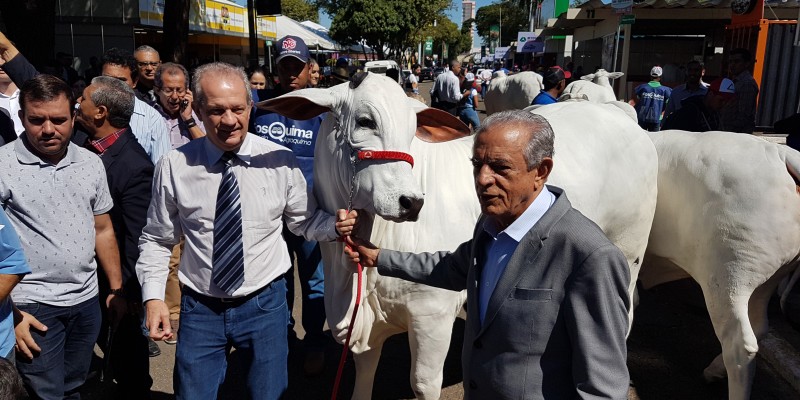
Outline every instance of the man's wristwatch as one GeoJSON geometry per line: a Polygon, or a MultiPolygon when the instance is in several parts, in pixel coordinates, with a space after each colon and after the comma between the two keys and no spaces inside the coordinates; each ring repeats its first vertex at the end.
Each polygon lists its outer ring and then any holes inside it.
{"type": "Polygon", "coordinates": [[[109,295],[113,295],[121,297],[125,297],[125,291],[123,287],[115,289],[110,289],[109,294],[109,295]]]}
{"type": "Polygon", "coordinates": [[[188,128],[191,128],[196,126],[197,125],[195,119],[192,117],[191,116],[188,120],[182,121],[184,125],[188,128]]]}

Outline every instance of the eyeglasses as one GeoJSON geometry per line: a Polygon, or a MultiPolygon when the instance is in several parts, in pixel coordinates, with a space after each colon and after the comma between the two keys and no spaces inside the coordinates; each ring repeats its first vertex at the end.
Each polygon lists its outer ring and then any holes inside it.
{"type": "Polygon", "coordinates": [[[178,96],[182,96],[186,93],[186,89],[184,88],[156,88],[159,90],[165,94],[165,95],[170,96],[174,93],[177,93],[178,96]]]}
{"type": "Polygon", "coordinates": [[[153,67],[157,67],[162,63],[159,61],[157,62],[137,62],[137,65],[140,67],[146,67],[148,66],[153,67]]]}

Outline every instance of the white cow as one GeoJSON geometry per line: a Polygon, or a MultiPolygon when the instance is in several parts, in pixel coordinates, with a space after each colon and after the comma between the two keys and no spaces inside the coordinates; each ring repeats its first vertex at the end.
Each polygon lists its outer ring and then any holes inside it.
{"type": "Polygon", "coordinates": [[[487,115],[504,110],[519,109],[523,109],[529,106],[535,97],[543,88],[543,79],[541,75],[531,71],[525,71],[509,76],[502,74],[496,74],[492,79],[484,95],[484,102],[487,115]]]}
{"type": "MultiPolygon", "coordinates": [[[[535,111],[548,119],[556,132],[554,169],[549,182],[565,189],[573,205],[600,225],[628,259],[634,280],[644,253],[655,206],[657,165],[654,145],[618,107],[584,102],[551,105],[535,111]]],[[[408,327],[416,372],[412,372],[412,387],[419,398],[438,398],[441,381],[441,366],[438,362],[439,352],[446,351],[453,320],[463,300],[463,295],[444,292],[449,300],[440,300],[441,291],[420,286],[400,286],[399,281],[368,273],[364,302],[354,326],[349,325],[356,289],[352,267],[342,254],[341,243],[327,243],[322,247],[326,276],[326,310],[334,338],[343,343],[348,330],[352,329],[351,347],[355,354],[358,375],[354,398],[370,398],[373,374],[383,339],[408,327]],[[435,357],[427,358],[429,350],[435,357]]],[[[400,88],[389,80],[372,75],[359,78],[360,85],[340,85],[333,88],[297,91],[267,102],[267,108],[295,118],[307,118],[317,112],[331,111],[317,143],[315,175],[315,192],[322,207],[330,211],[346,206],[352,177],[348,139],[358,148],[410,151],[401,141],[411,142],[415,123],[421,126],[417,133],[441,136],[435,126],[464,131],[463,125],[447,114],[431,109],[421,109],[421,104],[406,100],[400,88]]],[[[411,236],[411,243],[393,243],[398,249],[417,251],[425,246],[431,251],[437,245],[426,241],[447,236],[453,246],[471,233],[477,214],[473,210],[475,197],[468,157],[470,139],[462,139],[440,149],[430,144],[416,150],[422,166],[446,174],[446,180],[432,179],[427,187],[429,201],[447,204],[431,210],[436,226],[418,230],[388,232],[378,220],[374,225],[372,238],[385,245],[399,236],[411,236]],[[470,219],[469,226],[456,233],[442,230],[457,221],[461,226],[463,214],[470,219]],[[459,186],[454,189],[438,187],[443,184],[459,186]]],[[[373,198],[387,198],[386,204],[402,204],[400,192],[410,197],[416,189],[406,189],[407,164],[383,161],[357,164],[354,206],[396,221],[408,215],[401,207],[372,207],[373,198]],[[362,182],[378,182],[382,185],[366,185],[362,182]],[[393,189],[393,178],[401,190],[393,189]]],[[[424,174],[423,185],[431,178],[424,174]]]]}
{"type": "MultiPolygon", "coordinates": [[[[320,206],[330,212],[347,206],[350,192],[355,190],[351,207],[363,210],[362,222],[376,215],[396,221],[417,217],[410,200],[420,198],[420,185],[431,199],[414,224],[397,224],[380,219],[375,220],[371,239],[387,248],[414,251],[453,249],[468,238],[480,211],[471,178],[471,137],[435,144],[468,134],[470,130],[450,114],[430,108],[406,96],[396,83],[380,75],[364,74],[356,77],[357,84],[342,84],[329,89],[311,89],[296,91],[260,105],[294,118],[307,118],[329,110],[316,144],[314,176],[314,190],[320,206]],[[414,156],[414,169],[404,162],[390,161],[362,161],[355,165],[355,181],[351,161],[353,149],[408,151],[414,156]],[[466,175],[452,174],[448,171],[466,171],[466,175]]],[[[351,263],[342,256],[343,249],[340,243],[323,243],[321,247],[325,269],[325,300],[328,323],[336,340],[344,344],[348,330],[352,330],[350,346],[354,354],[357,372],[354,399],[372,398],[373,379],[384,341],[392,335],[408,331],[412,358],[411,384],[417,398],[436,399],[440,393],[444,360],[448,351],[453,322],[465,300],[464,294],[411,283],[381,276],[374,269],[365,272],[362,302],[354,326],[350,326],[357,286],[351,263]]],[[[360,231],[359,236],[370,236],[369,232],[360,231]]]]}
{"type": "Polygon", "coordinates": [[[621,72],[609,72],[603,69],[598,69],[595,73],[582,76],[580,80],[577,80],[569,84],[559,98],[560,101],[577,98],[584,98],[590,101],[598,103],[606,103],[617,100],[609,79],[617,79],[625,74],[621,72]]]}
{"type": "Polygon", "coordinates": [[[778,283],[796,267],[800,250],[800,196],[798,187],[800,167],[800,153],[785,146],[776,145],[752,136],[722,132],[693,133],[680,131],[664,131],[650,134],[659,155],[658,202],[642,279],[647,286],[671,280],[674,276],[658,276],[654,270],[659,266],[679,267],[690,274],[701,286],[713,325],[722,347],[722,353],[703,371],[707,380],[728,379],[729,399],[748,399],[755,370],[755,357],[758,350],[758,341],[768,330],[767,304],[778,283]]]}

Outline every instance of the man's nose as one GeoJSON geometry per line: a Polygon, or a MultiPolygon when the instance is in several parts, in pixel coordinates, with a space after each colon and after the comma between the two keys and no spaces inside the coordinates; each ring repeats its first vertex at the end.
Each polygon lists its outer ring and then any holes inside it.
{"type": "Polygon", "coordinates": [[[222,114],[221,123],[230,126],[236,125],[237,120],[234,114],[231,110],[227,110],[222,114]]]}
{"type": "Polygon", "coordinates": [[[478,184],[482,186],[486,186],[490,185],[493,181],[493,176],[491,168],[487,165],[483,165],[475,174],[475,179],[478,184]]]}

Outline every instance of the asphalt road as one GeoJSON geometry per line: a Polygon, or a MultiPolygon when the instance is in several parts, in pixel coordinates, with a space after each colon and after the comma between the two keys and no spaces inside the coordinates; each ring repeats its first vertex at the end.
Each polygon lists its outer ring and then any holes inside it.
{"type": "MultiPolygon", "coordinates": [[[[702,378],[702,371],[720,351],[720,346],[714,335],[698,286],[691,281],[685,280],[659,286],[641,293],[641,301],[635,312],[634,325],[628,340],[628,365],[631,376],[629,399],[658,400],[665,399],[706,400],[727,399],[727,383],[706,384],[702,378]]],[[[409,384],[410,358],[406,335],[397,335],[389,340],[385,346],[375,380],[374,399],[410,399],[414,396],[409,384]]],[[[289,368],[289,390],[286,397],[290,399],[329,399],[342,347],[331,341],[326,351],[326,370],[322,376],[307,379],[302,372],[302,353],[296,349],[290,353],[289,368]]],[[[449,400],[464,398],[461,383],[461,343],[463,339],[464,320],[457,319],[453,329],[453,337],[445,367],[442,399],[449,400]]],[[[154,381],[152,392],[154,400],[173,400],[172,375],[175,346],[158,343],[163,354],[151,359],[150,371],[154,381]]],[[[791,399],[800,396],[759,357],[752,399],[791,399]]],[[[243,368],[235,350],[231,353],[227,378],[221,390],[220,399],[246,399],[243,380],[243,368]]],[[[771,327],[800,350],[800,334],[789,327],[775,304],[771,304],[771,327]]],[[[87,383],[83,397],[90,400],[115,399],[114,388],[103,384],[95,377],[87,383]]],[[[339,398],[343,399],[351,397],[355,374],[353,362],[350,358],[346,365],[339,398]]],[[[428,102],[429,81],[421,84],[421,92],[428,102]]],[[[485,116],[483,112],[478,113],[482,121],[485,116]]],[[[295,309],[294,314],[299,316],[299,310],[295,309]]]]}

